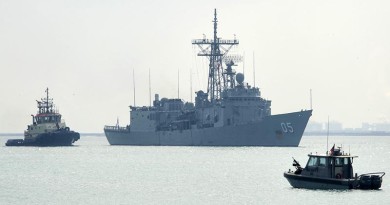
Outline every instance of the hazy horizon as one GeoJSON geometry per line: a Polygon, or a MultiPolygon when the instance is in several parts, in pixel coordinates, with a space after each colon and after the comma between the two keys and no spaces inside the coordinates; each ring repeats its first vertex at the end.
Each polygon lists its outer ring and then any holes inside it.
{"type": "MultiPolygon", "coordinates": [[[[218,36],[224,39],[239,38],[240,44],[234,52],[245,56],[245,81],[253,86],[253,51],[255,55],[256,86],[260,87],[262,97],[272,100],[272,114],[310,109],[310,89],[312,89],[313,111],[312,121],[325,122],[329,115],[332,120],[341,122],[347,127],[360,127],[362,122],[390,122],[390,48],[389,1],[366,1],[343,0],[335,1],[306,0],[294,1],[217,1],[185,1],[171,0],[159,2],[149,0],[137,1],[49,1],[5,0],[0,2],[0,68],[2,73],[0,83],[1,98],[0,103],[0,133],[21,133],[31,122],[31,115],[36,113],[36,101],[45,96],[46,86],[70,129],[85,133],[102,133],[104,125],[115,125],[117,118],[123,126],[129,123],[129,105],[133,105],[133,68],[135,73],[136,95],[136,106],[149,105],[149,68],[151,72],[152,100],[156,92],[162,97],[177,98],[177,76],[180,69],[180,97],[187,101],[195,101],[190,99],[190,71],[193,79],[192,92],[206,90],[208,69],[205,57],[197,57],[198,48],[191,45],[191,40],[212,36],[212,21],[215,7],[218,14],[218,36]]],[[[243,72],[243,63],[235,68],[238,72],[243,72]]]]}

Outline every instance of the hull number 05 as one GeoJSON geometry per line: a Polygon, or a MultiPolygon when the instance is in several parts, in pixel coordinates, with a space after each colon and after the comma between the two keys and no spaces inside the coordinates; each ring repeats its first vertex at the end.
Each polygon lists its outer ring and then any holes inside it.
{"type": "Polygon", "coordinates": [[[282,131],[286,133],[293,133],[294,131],[292,124],[289,122],[282,122],[281,125],[282,131]]]}

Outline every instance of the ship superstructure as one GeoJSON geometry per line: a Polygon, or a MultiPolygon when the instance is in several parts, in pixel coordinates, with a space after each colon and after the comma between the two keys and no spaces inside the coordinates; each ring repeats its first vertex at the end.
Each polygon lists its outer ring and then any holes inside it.
{"type": "Polygon", "coordinates": [[[240,61],[240,56],[227,55],[230,49],[239,44],[239,40],[225,40],[217,37],[217,14],[215,9],[213,22],[214,30],[213,39],[196,39],[192,41],[192,45],[197,45],[201,51],[198,55],[207,57],[209,61],[209,72],[207,92],[201,91],[196,91],[195,104],[178,99],[159,98],[157,93],[152,106],[144,106],[140,107],[130,106],[130,124],[125,127],[115,126],[105,126],[104,130],[110,145],[172,145],[195,146],[298,146],[312,110],[301,111],[277,115],[271,115],[271,101],[262,98],[259,88],[251,86],[245,82],[244,75],[233,70],[235,63],[240,61]]]}

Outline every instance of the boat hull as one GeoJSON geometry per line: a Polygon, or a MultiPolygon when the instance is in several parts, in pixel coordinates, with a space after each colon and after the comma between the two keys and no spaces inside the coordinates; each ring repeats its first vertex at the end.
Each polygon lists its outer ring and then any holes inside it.
{"type": "Polygon", "coordinates": [[[134,131],[127,129],[105,129],[105,134],[109,143],[112,145],[159,146],[290,146],[294,147],[299,145],[301,139],[305,128],[313,110],[307,111],[303,111],[277,115],[272,115],[265,118],[262,121],[239,125],[219,127],[201,128],[183,130],[163,131],[134,131]]]}
{"type": "Polygon", "coordinates": [[[354,179],[336,179],[324,178],[305,176],[297,174],[295,174],[291,172],[286,172],[285,171],[284,176],[288,181],[292,187],[296,188],[317,189],[353,189],[357,187],[358,183],[359,182],[354,179]]]}
{"type": "Polygon", "coordinates": [[[52,132],[39,134],[36,138],[32,139],[11,139],[7,141],[5,145],[8,146],[71,146],[76,140],[80,139],[80,135],[78,132],[70,131],[59,131],[57,132],[52,132]]]}

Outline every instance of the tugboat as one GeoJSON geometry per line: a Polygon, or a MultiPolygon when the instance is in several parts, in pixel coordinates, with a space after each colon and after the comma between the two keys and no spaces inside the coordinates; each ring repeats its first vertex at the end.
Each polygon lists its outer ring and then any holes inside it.
{"type": "Polygon", "coordinates": [[[46,91],[46,98],[42,98],[41,101],[37,101],[38,112],[35,116],[31,114],[32,118],[32,124],[28,125],[27,129],[24,133],[24,139],[10,139],[6,142],[5,146],[70,146],[76,141],[80,139],[80,135],[78,132],[72,131],[66,125],[64,121],[61,121],[61,115],[54,108],[53,99],[49,97],[49,91],[47,87],[46,91]]]}
{"type": "Polygon", "coordinates": [[[283,175],[294,188],[319,189],[379,189],[382,183],[382,179],[386,172],[367,173],[358,176],[356,172],[353,176],[353,166],[352,168],[353,158],[357,158],[357,156],[352,156],[341,151],[341,147],[336,148],[333,146],[331,150],[324,155],[309,154],[309,159],[305,168],[302,168],[298,161],[293,158],[293,166],[297,169],[294,171],[290,170],[283,175]]]}

